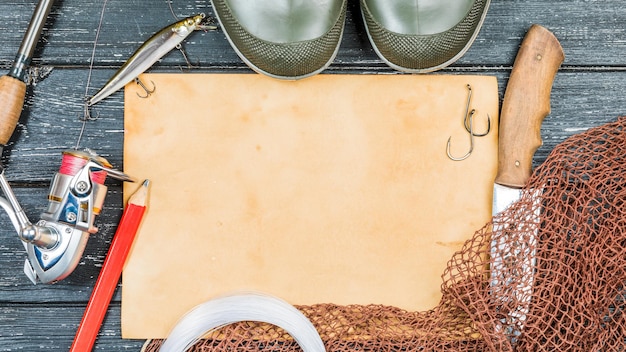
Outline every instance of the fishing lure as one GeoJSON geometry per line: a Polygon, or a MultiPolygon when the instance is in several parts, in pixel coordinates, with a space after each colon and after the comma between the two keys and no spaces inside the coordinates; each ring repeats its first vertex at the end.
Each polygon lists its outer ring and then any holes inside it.
{"type": "Polygon", "coordinates": [[[162,29],[150,38],[143,44],[139,48],[104,86],[93,96],[87,100],[87,106],[92,106],[117,91],[145,71],[166,54],[176,47],[188,36],[195,30],[205,30],[216,29],[216,26],[206,25],[207,21],[204,14],[187,17],[162,29]]]}

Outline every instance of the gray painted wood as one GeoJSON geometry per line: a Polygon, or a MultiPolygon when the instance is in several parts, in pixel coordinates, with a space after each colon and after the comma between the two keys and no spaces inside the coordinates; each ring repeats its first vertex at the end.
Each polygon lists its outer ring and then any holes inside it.
{"type": "MultiPolygon", "coordinates": [[[[68,351],[81,318],[84,308],[77,304],[56,304],[43,302],[36,304],[28,302],[8,305],[4,304],[0,305],[0,351],[68,351]]],[[[119,303],[113,303],[109,308],[93,350],[106,352],[123,351],[139,351],[145,342],[144,340],[121,339],[119,324],[121,312],[119,303]]]]}
{"type": "MultiPolygon", "coordinates": [[[[50,180],[60,163],[61,151],[75,146],[81,126],[82,102],[86,91],[91,95],[104,84],[144,40],[174,20],[166,1],[140,0],[127,1],[109,0],[95,53],[91,82],[87,88],[92,51],[102,5],[102,0],[58,0],[53,8],[33,63],[36,73],[51,71],[44,77],[38,77],[31,86],[19,126],[3,156],[7,176],[28,215],[34,219],[44,210],[50,180]]],[[[535,156],[535,165],[542,163],[555,145],[572,135],[613,120],[624,114],[626,103],[626,28],[623,22],[626,12],[622,0],[606,0],[600,4],[586,0],[494,0],[482,30],[470,50],[459,61],[437,74],[493,75],[497,77],[501,98],[519,45],[531,23],[538,23],[553,31],[564,48],[566,59],[555,80],[552,95],[552,112],[545,120],[542,129],[544,143],[535,156]]],[[[0,225],[5,239],[0,245],[0,351],[68,350],[111,240],[122,209],[121,184],[110,180],[105,208],[97,220],[100,232],[91,238],[79,266],[71,276],[58,284],[33,286],[22,273],[23,248],[4,213],[0,214],[0,225]]],[[[194,33],[183,45],[193,67],[189,67],[180,52],[174,50],[152,68],[150,72],[226,72],[253,73],[239,59],[220,31],[194,33]]],[[[324,74],[399,74],[379,61],[365,35],[356,0],[351,0],[345,33],[337,59],[324,74]]],[[[98,120],[88,122],[81,146],[95,149],[116,167],[123,169],[123,93],[119,92],[97,105],[98,120]]],[[[35,5],[35,1],[0,1],[0,30],[3,34],[0,49],[0,74],[4,74],[12,62],[35,5]]],[[[117,290],[96,346],[99,351],[138,351],[144,341],[121,340],[120,335],[120,294],[117,290]]],[[[175,14],[180,17],[202,12],[213,14],[208,0],[176,1],[172,4],[175,14]]],[[[200,113],[210,113],[210,106],[200,113]]]]}

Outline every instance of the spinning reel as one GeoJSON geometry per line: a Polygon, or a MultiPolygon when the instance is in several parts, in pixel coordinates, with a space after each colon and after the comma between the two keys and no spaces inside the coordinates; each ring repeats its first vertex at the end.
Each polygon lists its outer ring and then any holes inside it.
{"type": "Polygon", "coordinates": [[[49,192],[47,209],[36,224],[31,223],[22,209],[4,176],[4,169],[0,168],[0,186],[7,199],[0,197],[0,206],[5,209],[19,237],[23,241],[27,254],[24,266],[24,272],[33,283],[54,283],[68,276],[75,268],[79,262],[90,235],[99,231],[94,225],[95,217],[100,214],[107,191],[104,182],[107,176],[124,181],[133,181],[133,179],[120,171],[113,169],[107,160],[90,151],[65,150],[59,171],[54,176],[49,192]]]}

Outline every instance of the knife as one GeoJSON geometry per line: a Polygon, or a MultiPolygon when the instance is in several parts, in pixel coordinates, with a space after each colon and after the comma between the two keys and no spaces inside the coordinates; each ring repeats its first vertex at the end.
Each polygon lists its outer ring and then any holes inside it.
{"type": "MultiPolygon", "coordinates": [[[[535,24],[530,27],[518,51],[505,92],[500,115],[498,157],[498,167],[494,185],[492,212],[494,216],[501,212],[521,197],[521,189],[525,186],[532,174],[532,159],[535,152],[542,144],[540,132],[543,120],[550,112],[550,95],[554,78],[564,58],[564,53],[558,40],[550,31],[543,27],[535,24]]],[[[501,321],[502,327],[509,336],[515,337],[522,329],[529,307],[532,290],[533,268],[535,260],[534,245],[536,241],[536,232],[525,238],[520,234],[512,232],[491,242],[491,289],[496,301],[506,305],[506,300],[512,295],[519,306],[510,308],[508,316],[501,321]],[[524,258],[522,263],[514,263],[512,268],[508,264],[511,258],[524,258]]],[[[506,230],[507,224],[501,223],[494,217],[493,234],[506,230]]],[[[531,191],[538,203],[541,190],[531,191]]],[[[538,213],[531,215],[539,217],[538,213]]]]}

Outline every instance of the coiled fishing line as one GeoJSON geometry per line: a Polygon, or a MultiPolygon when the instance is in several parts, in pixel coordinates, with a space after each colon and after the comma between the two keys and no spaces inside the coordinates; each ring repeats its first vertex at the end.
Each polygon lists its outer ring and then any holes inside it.
{"type": "MultiPolygon", "coordinates": [[[[94,155],[89,155],[83,152],[64,151],[59,171],[60,174],[71,176],[75,176],[89,161],[90,157],[94,157],[94,155]]],[[[92,182],[103,185],[107,176],[107,172],[103,170],[91,170],[89,174],[92,182]]],[[[98,161],[102,163],[106,167],[113,167],[103,158],[98,158],[98,161]]]]}
{"type": "Polygon", "coordinates": [[[227,296],[210,300],[197,306],[183,316],[177,323],[161,347],[160,352],[183,352],[204,336],[222,327],[236,322],[249,321],[262,322],[272,324],[283,329],[292,336],[304,352],[322,352],[326,350],[319,334],[311,322],[296,308],[283,300],[269,295],[257,293],[247,293],[227,296]]]}

